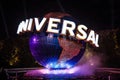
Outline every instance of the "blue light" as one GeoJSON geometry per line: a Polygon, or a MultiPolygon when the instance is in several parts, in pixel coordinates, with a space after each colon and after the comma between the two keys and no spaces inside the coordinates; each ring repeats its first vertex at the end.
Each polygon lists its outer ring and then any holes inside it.
{"type": "MultiPolygon", "coordinates": [[[[78,69],[81,67],[72,67],[68,69],[40,69],[39,72],[43,74],[52,74],[56,75],[61,74],[73,74],[81,69],[78,69]]],[[[38,73],[37,72],[37,74],[38,74],[38,73]]]]}
{"type": "Polygon", "coordinates": [[[53,63],[50,63],[51,68],[53,65],[53,63]]]}
{"type": "Polygon", "coordinates": [[[33,35],[35,36],[32,36],[31,41],[31,43],[36,44],[39,40],[38,36],[37,35],[33,35]]]}
{"type": "Polygon", "coordinates": [[[72,66],[68,64],[66,64],[66,68],[71,68],[72,66]]]}
{"type": "Polygon", "coordinates": [[[72,67],[70,64],[64,63],[63,62],[59,63],[51,62],[52,63],[48,63],[46,66],[46,68],[51,69],[68,69],[72,67]]]}
{"type": "Polygon", "coordinates": [[[35,42],[38,40],[34,37],[33,40],[35,42]]]}
{"type": "Polygon", "coordinates": [[[59,68],[60,67],[59,64],[54,65],[56,66],[52,66],[55,68],[59,68]]]}

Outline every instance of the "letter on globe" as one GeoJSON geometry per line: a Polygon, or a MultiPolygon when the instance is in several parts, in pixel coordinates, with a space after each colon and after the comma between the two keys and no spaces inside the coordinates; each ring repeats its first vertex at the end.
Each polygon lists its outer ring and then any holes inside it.
{"type": "Polygon", "coordinates": [[[29,19],[28,28],[27,29],[28,31],[32,31],[32,27],[33,19],[29,19]]]}
{"type": "Polygon", "coordinates": [[[63,23],[62,30],[61,34],[64,35],[66,35],[67,31],[69,32],[70,36],[75,37],[75,35],[73,31],[75,30],[76,26],[76,24],[74,22],[66,20],[64,20],[63,23]]]}
{"type": "Polygon", "coordinates": [[[95,38],[95,32],[92,30],[91,30],[88,36],[87,41],[91,41],[93,45],[94,43],[96,47],[99,47],[98,42],[98,38],[99,36],[97,34],[95,38]]]}
{"type": "Polygon", "coordinates": [[[82,25],[78,25],[77,29],[78,31],[76,35],[76,37],[78,40],[82,40],[86,39],[87,35],[87,33],[85,32],[88,28],[86,26],[82,25]],[[85,31],[84,32],[84,30],[85,30],[85,31]]]}
{"type": "Polygon", "coordinates": [[[18,34],[23,31],[27,31],[28,21],[30,20],[26,19],[26,21],[22,21],[19,25],[18,27],[17,34],[18,34]]]}
{"type": "Polygon", "coordinates": [[[99,47],[98,41],[99,37],[99,36],[100,35],[96,34],[95,46],[98,47],[99,47]]]}
{"type": "Polygon", "coordinates": [[[43,18],[41,22],[39,24],[39,19],[38,18],[34,18],[35,22],[35,26],[37,31],[40,31],[46,21],[46,18],[43,18]]]}
{"type": "Polygon", "coordinates": [[[49,20],[48,27],[46,32],[59,33],[59,30],[57,29],[58,27],[58,23],[60,23],[60,19],[54,18],[50,18],[49,20]]]}

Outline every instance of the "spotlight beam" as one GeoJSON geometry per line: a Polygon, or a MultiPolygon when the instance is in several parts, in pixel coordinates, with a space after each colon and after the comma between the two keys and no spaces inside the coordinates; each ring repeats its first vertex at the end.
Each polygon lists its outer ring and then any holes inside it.
{"type": "Polygon", "coordinates": [[[0,11],[2,18],[5,29],[6,35],[8,39],[9,37],[9,35],[7,25],[6,21],[3,10],[2,5],[1,3],[0,6],[0,11]]]}
{"type": "Polygon", "coordinates": [[[62,12],[65,12],[65,10],[59,0],[57,0],[57,2],[62,12]]]}

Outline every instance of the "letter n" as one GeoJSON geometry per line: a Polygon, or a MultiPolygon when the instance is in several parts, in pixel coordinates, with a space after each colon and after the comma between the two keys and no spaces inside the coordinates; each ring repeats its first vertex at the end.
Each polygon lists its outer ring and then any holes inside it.
{"type": "Polygon", "coordinates": [[[23,31],[27,31],[28,21],[28,19],[25,20],[27,21],[22,21],[19,25],[18,27],[17,34],[19,34],[23,31]]]}

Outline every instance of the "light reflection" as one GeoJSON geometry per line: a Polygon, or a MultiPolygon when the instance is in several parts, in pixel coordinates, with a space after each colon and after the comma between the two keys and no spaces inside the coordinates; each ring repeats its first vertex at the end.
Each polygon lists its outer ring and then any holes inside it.
{"type": "Polygon", "coordinates": [[[32,39],[32,40],[33,43],[37,43],[38,41],[38,37],[37,36],[33,36],[32,39]]]}
{"type": "Polygon", "coordinates": [[[54,70],[48,69],[40,69],[39,72],[43,74],[73,74],[79,69],[76,67],[68,69],[58,69],[56,70],[52,69],[54,70]]]}
{"type": "Polygon", "coordinates": [[[49,63],[45,66],[45,67],[49,69],[68,69],[72,67],[72,65],[62,62],[59,63],[53,62],[49,63]]]}
{"type": "Polygon", "coordinates": [[[49,38],[53,38],[54,37],[53,34],[49,33],[47,37],[49,38]]]}

